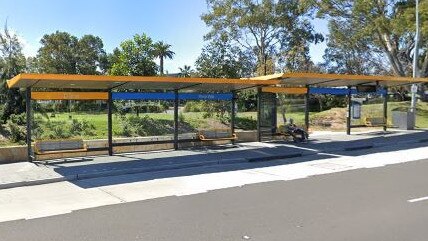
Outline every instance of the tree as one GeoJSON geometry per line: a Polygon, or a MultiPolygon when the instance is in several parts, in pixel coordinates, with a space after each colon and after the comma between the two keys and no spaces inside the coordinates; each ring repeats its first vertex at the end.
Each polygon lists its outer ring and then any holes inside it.
{"type": "Polygon", "coordinates": [[[157,69],[156,63],[154,61],[155,56],[154,53],[154,46],[153,42],[151,38],[144,34],[140,35],[136,34],[132,39],[126,40],[121,43],[119,48],[115,48],[113,52],[109,57],[110,62],[111,66],[109,73],[113,75],[125,75],[148,76],[152,76],[156,75],[157,69]]]}
{"type": "Polygon", "coordinates": [[[6,25],[0,35],[0,105],[1,103],[0,112],[0,117],[3,124],[13,114],[18,114],[24,112],[25,108],[23,94],[17,89],[8,89],[6,81],[25,71],[26,61],[24,54],[22,52],[22,46],[18,39],[17,35],[11,33],[6,25]]]}
{"type": "Polygon", "coordinates": [[[160,62],[160,75],[163,75],[164,73],[164,60],[165,58],[170,59],[172,59],[175,54],[172,50],[169,49],[172,47],[172,46],[163,42],[164,41],[160,41],[154,44],[154,55],[159,58],[160,62]]]}
{"type": "Polygon", "coordinates": [[[257,60],[257,64],[262,68],[264,74],[268,73],[267,61],[280,52],[288,52],[296,43],[303,44],[308,44],[314,42],[322,41],[322,36],[314,32],[311,24],[309,20],[310,13],[306,5],[301,5],[299,0],[265,0],[261,1],[251,0],[207,0],[208,8],[208,13],[202,15],[203,21],[212,29],[204,38],[209,39],[221,36],[226,36],[238,46],[253,53],[257,60]]]}
{"type": "Polygon", "coordinates": [[[239,48],[233,45],[224,37],[221,39],[215,39],[203,47],[201,54],[196,61],[195,64],[198,75],[202,77],[221,78],[238,78],[251,76],[254,71],[255,63],[252,62],[250,57],[239,48]]]}
{"type": "MultiPolygon", "coordinates": [[[[315,0],[315,4],[318,8],[318,12],[319,16],[329,18],[330,22],[334,21],[338,24],[349,23],[352,27],[352,31],[348,31],[349,37],[352,41],[354,49],[358,43],[364,42],[367,46],[367,51],[374,53],[381,51],[385,57],[378,60],[372,58],[372,61],[382,61],[386,59],[393,73],[399,76],[410,76],[412,72],[413,52],[415,44],[414,40],[415,26],[415,0],[379,0],[375,1],[371,0],[315,0]]],[[[421,36],[421,46],[419,60],[419,67],[421,76],[428,76],[428,0],[420,0],[421,36]]]]}
{"type": "Polygon", "coordinates": [[[191,77],[194,72],[193,71],[191,68],[191,66],[186,65],[185,64],[183,68],[179,67],[180,72],[179,76],[182,77],[191,77]]]}
{"type": "Polygon", "coordinates": [[[331,20],[329,23],[329,35],[324,56],[323,55],[324,61],[321,65],[326,71],[330,73],[370,75],[371,74],[389,74],[388,67],[384,62],[384,55],[381,49],[370,47],[370,40],[366,38],[357,36],[355,34],[355,28],[354,24],[339,20],[331,20]]]}
{"type": "Polygon", "coordinates": [[[40,72],[66,74],[91,74],[89,75],[99,74],[104,72],[103,65],[103,61],[106,55],[101,38],[91,35],[85,35],[79,39],[66,32],[61,32],[57,31],[56,33],[44,35],[40,42],[42,45],[38,52],[37,59],[37,65],[40,71],[40,72]]]}

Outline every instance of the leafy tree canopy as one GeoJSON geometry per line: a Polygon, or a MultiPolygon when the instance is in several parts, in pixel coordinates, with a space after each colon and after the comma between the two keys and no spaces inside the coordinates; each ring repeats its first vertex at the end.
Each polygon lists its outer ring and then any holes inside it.
{"type": "Polygon", "coordinates": [[[201,54],[196,61],[196,70],[201,77],[224,78],[238,78],[250,76],[254,71],[255,63],[252,62],[250,57],[239,48],[231,44],[225,36],[220,39],[215,39],[206,45],[202,50],[201,54]]]}
{"type": "MultiPolygon", "coordinates": [[[[364,56],[370,58],[369,61],[378,62],[386,58],[388,63],[394,74],[401,76],[410,76],[412,72],[413,53],[415,45],[415,0],[379,0],[375,1],[371,0],[310,0],[318,9],[318,16],[328,18],[330,22],[330,37],[332,40],[331,46],[335,47],[336,43],[341,44],[340,48],[345,48],[350,47],[360,55],[364,52],[370,51],[375,56],[364,56]],[[376,53],[383,53],[384,58],[376,59],[376,53]],[[346,36],[337,34],[337,32],[346,32],[346,36]],[[348,47],[344,42],[348,40],[348,47]]],[[[420,0],[421,37],[419,59],[419,67],[422,76],[428,76],[428,0],[420,0]]]]}
{"type": "Polygon", "coordinates": [[[208,13],[202,15],[203,20],[212,30],[206,35],[206,39],[210,39],[221,36],[226,36],[238,46],[252,53],[257,60],[258,65],[264,68],[264,74],[268,73],[267,66],[268,59],[272,59],[273,56],[285,53],[293,49],[296,45],[301,46],[307,45],[311,42],[317,42],[323,40],[322,36],[314,32],[313,27],[310,22],[310,10],[307,4],[300,4],[301,2],[306,3],[298,0],[264,0],[260,1],[252,0],[207,0],[208,6],[208,13]]]}
{"type": "Polygon", "coordinates": [[[121,43],[119,48],[114,49],[113,54],[109,56],[111,67],[109,73],[113,75],[130,75],[147,76],[151,76],[156,75],[157,71],[157,66],[154,61],[155,57],[154,52],[154,46],[153,42],[151,38],[144,34],[140,35],[136,34],[132,39],[126,40],[121,43]]]}
{"type": "Polygon", "coordinates": [[[8,29],[6,25],[4,29],[0,34],[0,103],[3,103],[0,107],[0,121],[4,122],[13,114],[17,114],[22,113],[25,109],[23,97],[19,90],[15,89],[11,89],[7,88],[7,80],[25,71],[26,61],[25,57],[22,52],[22,46],[20,43],[16,34],[12,34],[8,29]]]}
{"type": "Polygon", "coordinates": [[[36,65],[40,72],[49,73],[76,74],[99,74],[104,72],[104,66],[106,58],[106,54],[103,48],[103,43],[101,38],[91,35],[86,35],[80,38],[80,39],[66,32],[61,32],[57,31],[56,33],[44,35],[40,42],[42,45],[38,52],[36,65]]]}

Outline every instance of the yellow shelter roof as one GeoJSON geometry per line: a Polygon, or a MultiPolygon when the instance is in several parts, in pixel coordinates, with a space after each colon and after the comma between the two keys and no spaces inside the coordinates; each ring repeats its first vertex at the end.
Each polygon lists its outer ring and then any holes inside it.
{"type": "Polygon", "coordinates": [[[407,77],[385,76],[354,75],[338,74],[307,73],[302,73],[299,72],[295,73],[282,73],[270,75],[251,78],[253,80],[278,80],[280,85],[287,86],[306,86],[329,87],[358,86],[356,85],[374,85],[378,84],[387,87],[391,87],[416,83],[428,83],[428,78],[415,78],[407,77]]]}
{"type": "Polygon", "coordinates": [[[55,74],[20,74],[11,79],[7,83],[9,88],[55,89],[69,89],[106,90],[116,88],[126,89],[131,90],[135,89],[154,90],[175,90],[184,89],[192,91],[230,91],[261,86],[265,86],[278,84],[278,80],[233,79],[213,78],[187,78],[163,76],[116,76],[94,75],[77,75],[55,74]]]}

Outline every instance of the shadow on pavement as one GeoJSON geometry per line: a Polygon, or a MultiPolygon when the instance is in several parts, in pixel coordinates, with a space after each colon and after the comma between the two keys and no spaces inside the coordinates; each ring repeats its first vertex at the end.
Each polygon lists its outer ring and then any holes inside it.
{"type": "Polygon", "coordinates": [[[374,153],[396,151],[427,146],[428,131],[421,131],[398,135],[394,132],[369,133],[360,135],[356,134],[349,136],[315,136],[307,143],[296,144],[291,142],[275,141],[264,143],[241,143],[232,148],[225,148],[219,147],[159,152],[124,154],[120,154],[112,156],[103,156],[95,157],[93,162],[84,163],[46,164],[61,176],[71,176],[76,175],[82,178],[101,173],[117,173],[113,175],[126,174],[142,172],[138,175],[118,176],[114,177],[110,174],[109,178],[97,178],[100,180],[80,180],[72,183],[84,188],[135,182],[161,178],[182,176],[238,170],[281,165],[346,156],[360,156],[374,153]],[[178,165],[175,170],[167,170],[170,166],[178,165]],[[133,172],[131,170],[141,170],[133,172]]]}

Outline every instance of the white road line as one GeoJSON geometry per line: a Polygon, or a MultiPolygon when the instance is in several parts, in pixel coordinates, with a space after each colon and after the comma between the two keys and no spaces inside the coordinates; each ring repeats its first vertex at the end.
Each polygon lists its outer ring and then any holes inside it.
{"type": "Polygon", "coordinates": [[[427,196],[425,197],[424,197],[413,199],[408,200],[409,203],[412,203],[422,201],[428,201],[428,196],[427,196]]]}

